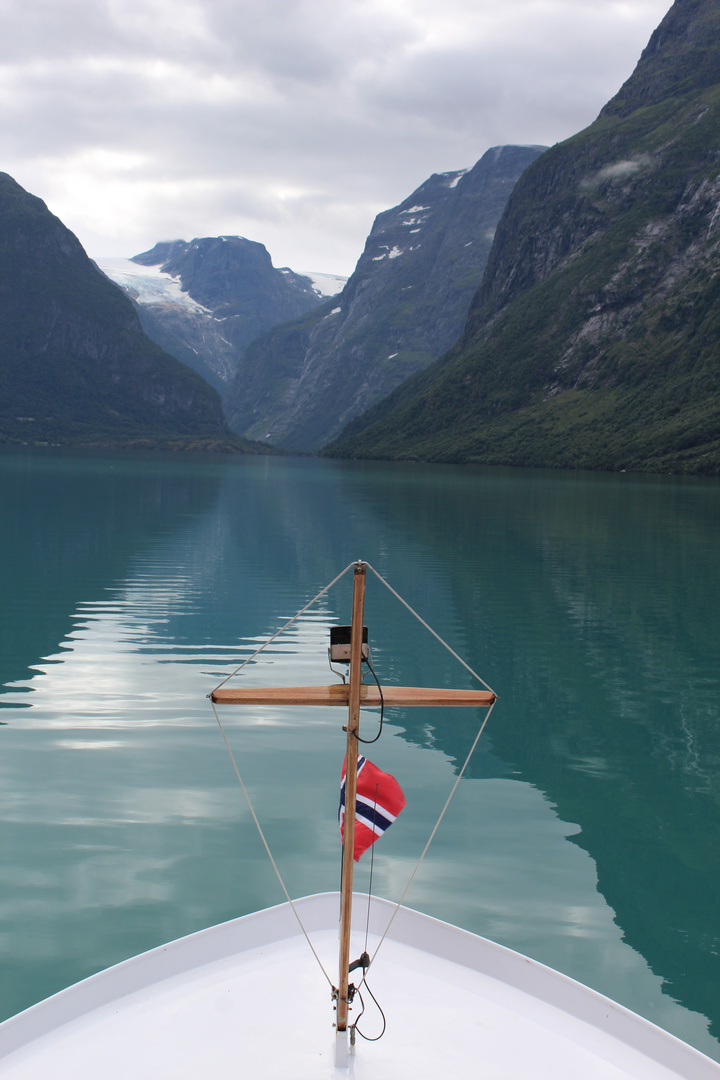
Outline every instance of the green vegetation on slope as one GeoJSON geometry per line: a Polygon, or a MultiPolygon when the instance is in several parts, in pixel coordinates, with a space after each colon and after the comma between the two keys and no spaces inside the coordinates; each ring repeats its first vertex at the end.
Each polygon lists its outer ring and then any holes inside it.
{"type": "MultiPolygon", "coordinates": [[[[483,285],[473,304],[465,335],[448,355],[349,426],[328,452],[332,455],[613,469],[720,473],[720,93],[718,85],[657,101],[649,92],[648,62],[642,61],[643,105],[628,114],[608,107],[592,127],[546,153],[519,180],[498,230],[483,285]]],[[[674,7],[700,9],[705,34],[711,14],[716,54],[720,53],[720,4],[683,0],[674,7]]],[[[668,84],[677,44],[666,34],[653,62],[668,84]]],[[[632,101],[632,78],[619,96],[632,101]]],[[[685,64],[687,39],[680,50],[685,64]]]]}

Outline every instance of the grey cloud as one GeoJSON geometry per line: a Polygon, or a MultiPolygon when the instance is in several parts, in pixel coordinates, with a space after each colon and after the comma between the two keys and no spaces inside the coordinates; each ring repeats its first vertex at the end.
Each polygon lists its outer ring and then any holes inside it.
{"type": "Polygon", "coordinates": [[[230,64],[242,63],[260,67],[280,84],[299,82],[317,85],[338,82],[371,57],[374,63],[388,62],[397,51],[417,38],[412,26],[392,15],[392,4],[379,14],[379,9],[368,3],[346,3],[329,0],[279,0],[263,10],[254,2],[229,3],[219,0],[207,8],[207,23],[216,41],[224,43],[230,64]]]}
{"type": "Polygon", "coordinates": [[[74,229],[93,254],[132,254],[163,236],[237,231],[267,244],[277,264],[348,273],[359,254],[375,213],[398,202],[431,173],[473,165],[489,145],[506,142],[552,143],[588,124],[627,76],[670,0],[557,0],[552,6],[529,0],[444,0],[270,0],[24,0],[0,0],[4,31],[0,46],[0,135],[5,154],[0,166],[42,197],[74,229]]]}

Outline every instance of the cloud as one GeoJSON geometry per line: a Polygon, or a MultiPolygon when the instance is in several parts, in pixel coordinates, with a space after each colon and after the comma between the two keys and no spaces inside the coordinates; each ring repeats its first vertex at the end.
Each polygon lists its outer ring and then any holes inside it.
{"type": "Polygon", "coordinates": [[[587,125],[630,73],[648,37],[670,4],[664,0],[506,0],[502,7],[483,0],[301,0],[109,0],[0,0],[4,31],[0,47],[2,168],[43,199],[79,236],[92,255],[129,255],[163,238],[239,233],[266,244],[278,265],[348,273],[353,267],[376,213],[399,202],[432,173],[471,166],[489,146],[508,142],[554,143],[587,125]]]}
{"type": "Polygon", "coordinates": [[[581,188],[591,189],[596,187],[607,180],[622,180],[630,177],[638,172],[651,166],[652,162],[651,158],[645,154],[641,154],[632,159],[623,159],[600,168],[597,172],[581,181],[581,188]]]}
{"type": "Polygon", "coordinates": [[[607,166],[598,171],[597,178],[601,181],[605,179],[621,178],[633,175],[644,167],[647,163],[647,159],[643,160],[638,159],[636,160],[623,160],[607,166]]]}

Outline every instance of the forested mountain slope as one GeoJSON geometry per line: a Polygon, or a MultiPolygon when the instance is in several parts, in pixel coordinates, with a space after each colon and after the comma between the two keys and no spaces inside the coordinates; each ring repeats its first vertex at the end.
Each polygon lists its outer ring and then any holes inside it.
{"type": "Polygon", "coordinates": [[[329,452],[338,455],[608,469],[720,473],[720,0],[676,0],[644,51],[633,75],[588,129],[548,151],[524,173],[513,192],[498,228],[481,288],[474,300],[463,336],[446,356],[349,426],[329,452]]]}
{"type": "Polygon", "coordinates": [[[95,267],[74,235],[34,196],[29,194],[7,174],[0,174],[0,443],[58,442],[76,445],[211,446],[220,445],[238,449],[245,444],[227,431],[218,394],[202,379],[157,346],[143,332],[131,302],[95,267]]]}

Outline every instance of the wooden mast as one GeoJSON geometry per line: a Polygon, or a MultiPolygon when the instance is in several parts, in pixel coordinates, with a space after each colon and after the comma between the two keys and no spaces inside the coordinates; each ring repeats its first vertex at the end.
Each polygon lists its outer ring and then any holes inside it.
{"type": "Polygon", "coordinates": [[[214,704],[348,706],[346,757],[345,805],[341,894],[341,919],[339,965],[339,985],[337,993],[337,1032],[347,1032],[348,1026],[349,953],[351,927],[357,780],[359,712],[361,707],[394,706],[458,706],[491,707],[497,696],[490,691],[388,686],[383,686],[382,699],[378,687],[362,683],[362,658],[366,564],[359,560],[354,566],[350,662],[348,683],[327,686],[218,688],[210,695],[214,704]]]}
{"type": "Polygon", "coordinates": [[[337,1031],[347,1031],[350,933],[351,927],[357,782],[358,740],[362,670],[362,652],[366,567],[364,563],[356,562],[354,570],[349,683],[349,697],[346,752],[345,808],[341,892],[341,907],[338,998],[337,1005],[337,1031]]]}

